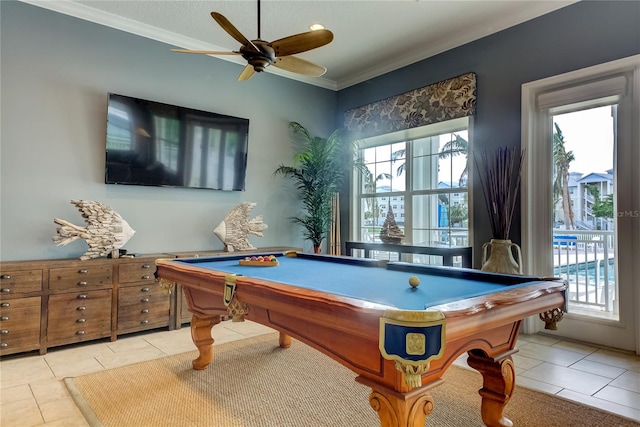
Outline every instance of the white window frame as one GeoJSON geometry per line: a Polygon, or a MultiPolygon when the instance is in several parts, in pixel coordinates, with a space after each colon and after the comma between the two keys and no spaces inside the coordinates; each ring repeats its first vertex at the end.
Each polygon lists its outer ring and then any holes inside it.
{"type": "MultiPolygon", "coordinates": [[[[358,148],[360,149],[423,138],[459,131],[463,129],[467,129],[468,145],[468,180],[466,189],[468,204],[468,241],[470,246],[473,241],[473,199],[471,190],[472,186],[473,164],[471,160],[473,139],[473,116],[468,116],[429,125],[368,138],[364,140],[358,148]]],[[[350,240],[359,240],[361,227],[360,218],[360,202],[361,180],[360,171],[354,170],[350,182],[350,192],[351,196],[350,205],[350,240]]],[[[413,195],[425,192],[424,190],[413,191],[412,175],[410,162],[412,161],[412,150],[408,146],[405,157],[407,178],[406,190],[400,196],[404,201],[404,216],[405,230],[413,231],[412,218],[412,197],[403,197],[407,195],[413,195]]],[[[389,198],[389,204],[394,195],[381,193],[381,198],[389,198]]],[[[412,234],[407,233],[406,243],[412,243],[412,234]]],[[[461,192],[457,187],[455,191],[461,192]]]]}

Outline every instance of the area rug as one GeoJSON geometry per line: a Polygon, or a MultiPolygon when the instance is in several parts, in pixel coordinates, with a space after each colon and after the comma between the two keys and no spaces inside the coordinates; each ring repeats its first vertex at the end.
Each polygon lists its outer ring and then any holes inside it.
{"type": "MultiPolygon", "coordinates": [[[[195,351],[64,380],[70,392],[91,427],[295,427],[375,427],[381,424],[368,402],[369,388],[356,382],[353,373],[328,357],[295,340],[289,349],[278,348],[278,334],[267,334],[216,346],[214,360],[207,370],[196,371],[191,368],[191,361],[198,355],[195,351]]],[[[627,419],[552,396],[519,387],[504,411],[517,427],[535,426],[564,427],[606,426],[635,427],[640,425],[627,419]]],[[[482,427],[478,390],[481,386],[481,375],[474,371],[452,366],[444,376],[444,384],[432,390],[435,411],[427,417],[426,425],[430,427],[482,427]]]]}

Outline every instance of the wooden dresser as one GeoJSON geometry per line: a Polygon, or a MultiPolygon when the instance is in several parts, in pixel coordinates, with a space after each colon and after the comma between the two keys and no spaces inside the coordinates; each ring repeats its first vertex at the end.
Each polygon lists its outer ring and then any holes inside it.
{"type": "MultiPolygon", "coordinates": [[[[0,262],[0,356],[37,350],[44,355],[48,348],[98,339],[109,339],[114,342],[119,335],[165,327],[175,329],[192,320],[181,288],[177,284],[169,294],[159,286],[155,278],[155,259],[162,258],[218,256],[231,254],[223,251],[196,251],[186,252],[148,254],[131,258],[102,258],[84,261],[72,259],[0,262]]],[[[301,249],[288,247],[274,247],[242,252],[232,254],[271,253],[301,249]]]]}

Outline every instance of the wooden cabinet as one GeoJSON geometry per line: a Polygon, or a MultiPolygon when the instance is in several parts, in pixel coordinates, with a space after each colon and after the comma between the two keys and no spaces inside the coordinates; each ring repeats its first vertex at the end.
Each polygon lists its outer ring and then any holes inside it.
{"type": "Polygon", "coordinates": [[[152,328],[167,326],[169,325],[170,306],[170,298],[157,284],[152,285],[128,287],[119,289],[118,302],[118,333],[132,332],[152,328]]]}
{"type": "Polygon", "coordinates": [[[0,355],[36,350],[40,348],[40,335],[41,297],[27,297],[29,298],[3,299],[0,302],[0,355]]]}
{"type": "Polygon", "coordinates": [[[48,303],[47,334],[47,347],[74,343],[101,338],[110,337],[112,320],[111,312],[112,302],[112,289],[104,289],[102,290],[80,291],[50,295],[48,303]]]}
{"type": "MultiPolygon", "coordinates": [[[[173,329],[191,321],[191,316],[180,285],[176,284],[170,295],[160,287],[155,278],[155,260],[161,258],[230,255],[222,251],[204,251],[200,252],[164,253],[114,259],[104,258],[83,261],[72,259],[0,262],[0,356],[36,350],[43,354],[51,347],[108,338],[114,341],[119,335],[164,327],[173,329]]],[[[286,251],[294,248],[279,247],[260,249],[247,253],[273,253],[286,251]]]]}
{"type": "Polygon", "coordinates": [[[10,354],[19,352],[36,350],[40,349],[42,301],[43,279],[43,269],[22,266],[15,268],[0,268],[0,355],[10,354]]]}
{"type": "Polygon", "coordinates": [[[119,281],[118,298],[117,329],[118,334],[133,332],[153,328],[170,326],[170,317],[171,297],[157,283],[155,279],[155,260],[151,259],[121,264],[119,268],[119,281]]]}

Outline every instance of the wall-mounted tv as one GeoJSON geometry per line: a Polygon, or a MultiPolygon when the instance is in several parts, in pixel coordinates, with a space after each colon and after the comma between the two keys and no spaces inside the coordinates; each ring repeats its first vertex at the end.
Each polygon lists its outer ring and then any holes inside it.
{"type": "Polygon", "coordinates": [[[197,188],[236,191],[244,191],[247,160],[249,120],[245,119],[114,94],[108,94],[105,183],[138,185],[197,188]]]}

